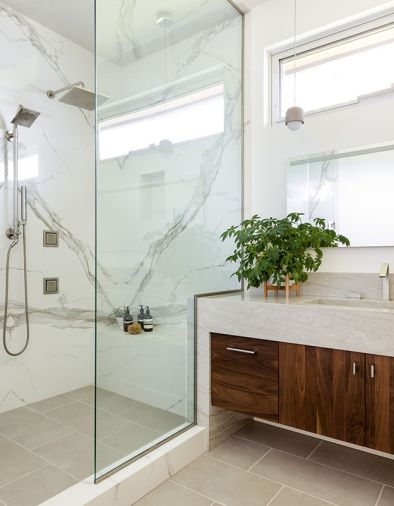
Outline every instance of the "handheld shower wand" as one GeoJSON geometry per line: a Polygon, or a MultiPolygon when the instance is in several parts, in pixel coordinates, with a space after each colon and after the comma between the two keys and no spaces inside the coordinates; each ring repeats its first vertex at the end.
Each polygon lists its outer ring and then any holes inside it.
{"type": "Polygon", "coordinates": [[[13,225],[7,229],[6,234],[8,238],[12,241],[8,249],[6,258],[5,281],[5,298],[3,328],[3,343],[5,351],[11,356],[19,356],[27,349],[30,338],[29,311],[28,302],[27,279],[27,259],[26,236],[27,212],[27,190],[25,185],[20,187],[21,197],[19,210],[19,176],[18,172],[19,166],[18,135],[18,126],[30,127],[40,114],[20,106],[14,119],[12,120],[13,128],[12,132],[7,132],[5,136],[9,142],[13,141],[13,225]],[[7,342],[7,323],[8,317],[9,283],[10,259],[12,249],[18,244],[21,232],[23,239],[24,294],[25,317],[26,323],[26,338],[25,343],[22,348],[17,352],[12,352],[9,348],[7,342]]]}

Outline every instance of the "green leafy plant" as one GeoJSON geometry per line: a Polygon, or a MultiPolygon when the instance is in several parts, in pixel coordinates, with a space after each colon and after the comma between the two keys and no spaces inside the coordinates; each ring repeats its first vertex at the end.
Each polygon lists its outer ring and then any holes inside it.
{"type": "Polygon", "coordinates": [[[308,278],[307,272],[317,271],[321,264],[323,256],[322,248],[333,247],[340,245],[350,246],[350,240],[342,235],[338,235],[335,231],[327,228],[325,219],[319,218],[314,219],[312,223],[302,223],[302,213],[292,213],[283,219],[271,218],[263,219],[257,215],[243,221],[240,225],[231,227],[221,235],[222,241],[230,238],[235,241],[235,247],[234,254],[228,257],[227,261],[237,263],[239,268],[232,274],[240,281],[243,277],[247,282],[248,287],[259,287],[264,282],[270,280],[278,286],[285,282],[287,276],[295,282],[305,282],[308,278]]]}

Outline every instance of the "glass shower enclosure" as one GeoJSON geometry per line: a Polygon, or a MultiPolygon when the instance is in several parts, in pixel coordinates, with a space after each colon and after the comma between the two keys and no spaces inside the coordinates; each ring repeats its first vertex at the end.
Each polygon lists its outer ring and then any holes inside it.
{"type": "Polygon", "coordinates": [[[96,328],[95,476],[98,480],[120,466],[159,445],[196,422],[196,349],[194,295],[238,289],[239,285],[224,262],[233,248],[220,242],[219,236],[227,227],[240,221],[242,214],[242,53],[243,17],[228,0],[165,0],[155,0],[112,2],[96,0],[96,81],[97,101],[96,120],[97,142],[96,166],[96,328]]]}

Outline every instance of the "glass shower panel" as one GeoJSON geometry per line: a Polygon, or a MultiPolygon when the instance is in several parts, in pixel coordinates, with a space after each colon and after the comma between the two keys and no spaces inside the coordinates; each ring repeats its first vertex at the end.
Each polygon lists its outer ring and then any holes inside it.
{"type": "Polygon", "coordinates": [[[238,289],[237,279],[230,278],[231,268],[225,265],[225,259],[232,251],[231,245],[221,243],[219,236],[229,225],[240,222],[242,207],[242,17],[227,0],[154,0],[113,2],[96,0],[96,37],[97,93],[110,98],[97,109],[97,270],[96,387],[96,478],[100,477],[116,467],[161,443],[196,422],[195,372],[194,298],[195,294],[238,289]],[[121,321],[126,307],[128,323],[121,321]]]}

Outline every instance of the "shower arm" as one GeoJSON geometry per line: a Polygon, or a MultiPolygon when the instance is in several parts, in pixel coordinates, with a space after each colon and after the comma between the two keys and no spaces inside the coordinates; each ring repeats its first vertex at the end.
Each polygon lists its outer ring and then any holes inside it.
{"type": "Polygon", "coordinates": [[[55,98],[56,95],[64,92],[75,87],[81,86],[83,89],[85,86],[85,85],[83,81],[79,81],[77,82],[64,87],[57,90],[48,90],[47,92],[47,96],[52,99],[55,98]]]}

